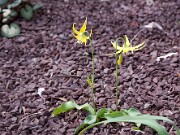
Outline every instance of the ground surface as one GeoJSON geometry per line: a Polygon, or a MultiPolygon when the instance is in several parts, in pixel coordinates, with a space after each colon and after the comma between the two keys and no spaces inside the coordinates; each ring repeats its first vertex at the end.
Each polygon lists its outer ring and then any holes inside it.
{"type": "MultiPolygon", "coordinates": [[[[108,107],[114,109],[115,103],[115,58],[106,55],[115,51],[109,41],[114,39],[125,34],[132,39],[141,29],[145,25],[153,21],[159,23],[163,28],[163,30],[154,29],[152,30],[143,30],[134,41],[135,44],[149,38],[149,41],[144,49],[134,54],[126,56],[120,70],[119,83],[120,97],[119,108],[127,108],[134,107],[138,109],[143,113],[147,113],[166,116],[175,122],[180,126],[180,42],[179,38],[180,32],[180,2],[173,0],[161,0],[155,1],[154,5],[147,5],[144,0],[137,0],[133,4],[132,0],[112,0],[108,1],[92,0],[88,1],[82,0],[68,0],[64,2],[63,0],[54,0],[50,2],[47,0],[43,0],[44,8],[35,15],[32,21],[27,22],[22,19],[17,20],[21,24],[22,30],[21,35],[12,39],[0,38],[0,134],[3,135],[51,135],[69,135],[73,134],[74,130],[82,121],[87,113],[80,111],[72,111],[55,118],[50,118],[52,109],[67,100],[73,99],[80,104],[91,102],[89,98],[90,92],[85,79],[91,70],[91,64],[90,47],[77,44],[71,33],[72,22],[78,23],[77,27],[82,25],[86,17],[88,17],[88,29],[93,28],[93,36],[95,48],[95,97],[97,108],[104,107],[108,107]],[[160,60],[158,63],[155,58],[173,52],[179,54],[160,60]],[[38,88],[43,88],[46,90],[42,93],[43,99],[38,95],[38,88]]],[[[122,127],[122,125],[116,124],[103,126],[89,130],[87,134],[104,135],[132,135],[136,133],[131,131],[129,126],[122,127]]],[[[156,134],[147,128],[144,128],[145,135],[156,134]]],[[[170,125],[163,123],[167,129],[172,134],[170,125]]]]}

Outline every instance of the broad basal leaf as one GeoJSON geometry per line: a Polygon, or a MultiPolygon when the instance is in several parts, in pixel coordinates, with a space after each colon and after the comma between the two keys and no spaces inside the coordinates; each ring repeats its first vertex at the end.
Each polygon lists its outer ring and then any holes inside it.
{"type": "Polygon", "coordinates": [[[89,125],[95,123],[96,121],[97,116],[95,115],[88,115],[83,122],[84,123],[85,123],[89,125]]]}
{"type": "MultiPolygon", "coordinates": [[[[135,116],[131,116],[123,115],[125,116],[121,115],[116,117],[114,115],[111,117],[110,118],[110,114],[107,118],[108,119],[97,123],[92,124],[83,129],[79,134],[80,135],[82,135],[84,132],[93,127],[101,124],[105,124],[115,122],[127,122],[140,123],[145,125],[153,129],[160,135],[169,135],[167,131],[166,131],[164,127],[157,123],[157,120],[163,120],[171,123],[172,125],[173,123],[173,122],[167,118],[166,117],[158,116],[145,115],[135,116]]],[[[117,111],[116,113],[118,114],[117,111]]],[[[119,114],[121,114],[120,112],[119,114]]]]}
{"type": "Polygon", "coordinates": [[[85,123],[82,123],[82,124],[78,126],[75,130],[75,135],[79,133],[82,129],[86,129],[84,128],[89,124],[85,123]]]}
{"type": "Polygon", "coordinates": [[[127,112],[129,116],[135,116],[142,115],[139,110],[138,110],[134,108],[131,108],[126,111],[127,112]]]}
{"type": "Polygon", "coordinates": [[[106,108],[102,108],[96,112],[97,118],[104,118],[104,115],[108,113],[110,113],[111,110],[106,108]]]}
{"type": "Polygon", "coordinates": [[[89,112],[90,114],[95,115],[95,112],[91,105],[90,105],[87,103],[86,103],[83,105],[79,106],[79,105],[74,102],[76,101],[69,101],[67,102],[66,102],[62,104],[58,107],[53,110],[52,115],[53,117],[65,112],[75,109],[81,110],[82,109],[83,109],[89,112]]]}

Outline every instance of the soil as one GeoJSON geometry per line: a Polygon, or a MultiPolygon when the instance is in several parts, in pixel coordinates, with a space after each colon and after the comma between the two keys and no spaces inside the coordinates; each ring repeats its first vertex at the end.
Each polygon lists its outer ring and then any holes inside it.
{"type": "MultiPolygon", "coordinates": [[[[76,39],[72,36],[72,24],[77,23],[76,27],[79,28],[87,16],[88,20],[88,30],[93,29],[93,41],[95,48],[95,100],[97,108],[105,107],[115,109],[115,57],[111,57],[107,54],[113,53],[114,49],[111,44],[110,41],[126,34],[131,39],[146,25],[151,22],[155,22],[161,25],[163,30],[155,28],[151,30],[145,29],[137,36],[133,42],[134,45],[148,39],[148,41],[145,47],[140,51],[124,56],[124,60],[119,71],[119,87],[120,93],[119,107],[120,109],[133,107],[145,114],[161,115],[170,118],[180,127],[180,39],[180,0],[154,0],[154,3],[150,0],[147,4],[145,0],[118,0],[92,0],[88,1],[84,0],[51,0],[41,0],[45,7],[36,13],[31,21],[25,21],[20,18],[16,21],[21,25],[22,30],[20,35],[14,38],[9,39],[0,37],[0,135],[73,135],[75,129],[83,120],[87,113],[83,111],[74,110],[54,118],[51,117],[52,110],[63,102],[73,99],[79,104],[91,103],[90,96],[90,90],[87,85],[86,79],[91,70],[91,59],[90,46],[86,46],[76,43],[76,39]],[[176,54],[156,62],[156,60],[159,57],[169,53],[176,53],[176,54]],[[43,88],[42,97],[38,94],[38,88],[43,88]]],[[[156,133],[147,127],[142,127],[143,133],[138,133],[131,130],[132,125],[125,124],[125,127],[121,124],[114,124],[102,125],[86,131],[86,135],[133,135],[137,134],[152,135],[156,133]]],[[[164,125],[171,135],[173,135],[172,125],[162,122],[160,123],[164,125]]]]}

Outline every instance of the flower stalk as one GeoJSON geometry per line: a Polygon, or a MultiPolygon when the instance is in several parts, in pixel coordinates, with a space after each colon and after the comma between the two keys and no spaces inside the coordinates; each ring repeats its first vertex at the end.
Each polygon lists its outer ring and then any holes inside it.
{"type": "Polygon", "coordinates": [[[91,50],[92,58],[92,69],[91,73],[92,71],[91,78],[91,97],[94,110],[96,111],[96,108],[94,98],[94,49],[91,38],[90,41],[91,50]]]}
{"type": "MultiPolygon", "coordinates": [[[[118,111],[118,103],[119,95],[118,92],[119,94],[118,85],[118,54],[116,53],[116,111],[118,111]]],[[[117,53],[117,43],[116,45],[116,51],[117,53]]]]}
{"type": "Polygon", "coordinates": [[[79,31],[77,30],[76,29],[74,25],[76,24],[74,23],[72,28],[73,32],[73,36],[76,38],[78,43],[83,44],[86,46],[88,40],[90,43],[92,58],[92,69],[91,74],[88,78],[87,80],[88,84],[91,88],[91,97],[92,103],[94,110],[96,110],[94,98],[94,48],[92,42],[91,35],[92,37],[92,29],[90,30],[90,34],[87,30],[86,32],[87,18],[86,19],[79,31]]]}

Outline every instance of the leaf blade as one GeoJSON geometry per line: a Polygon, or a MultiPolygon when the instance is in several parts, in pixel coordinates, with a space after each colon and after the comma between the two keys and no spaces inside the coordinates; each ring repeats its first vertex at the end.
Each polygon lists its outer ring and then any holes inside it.
{"type": "Polygon", "coordinates": [[[95,112],[93,108],[87,103],[86,103],[82,105],[80,105],[76,104],[76,102],[72,100],[67,102],[66,102],[62,104],[58,107],[53,110],[52,115],[54,117],[62,113],[75,109],[79,110],[83,109],[89,112],[90,114],[95,115],[95,112]]]}

